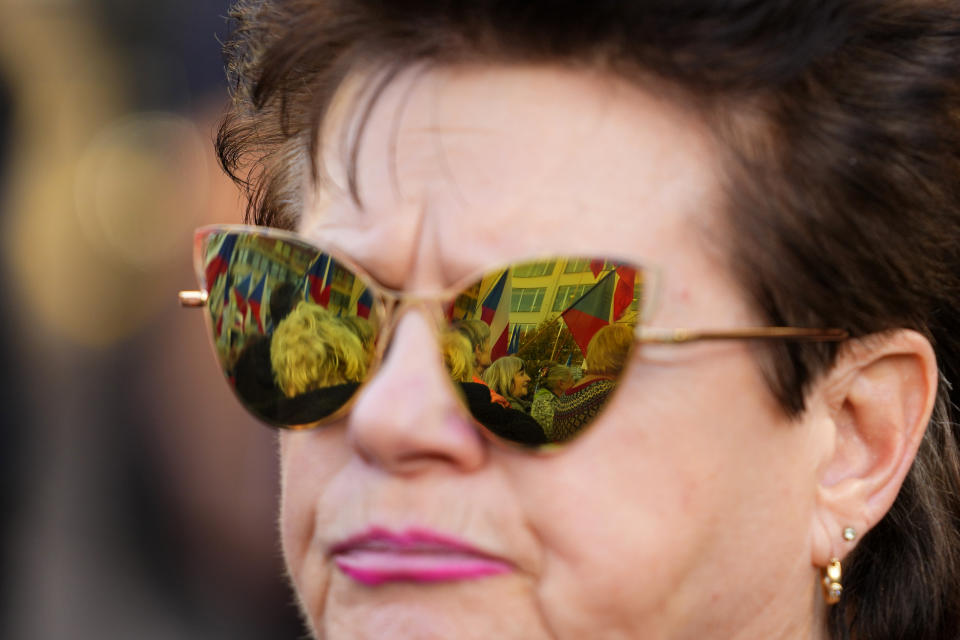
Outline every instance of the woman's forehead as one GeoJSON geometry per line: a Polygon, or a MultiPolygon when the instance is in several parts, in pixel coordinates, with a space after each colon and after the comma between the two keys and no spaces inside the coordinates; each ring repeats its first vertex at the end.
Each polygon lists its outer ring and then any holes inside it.
{"type": "MultiPolygon", "coordinates": [[[[688,109],[604,75],[540,67],[506,68],[497,67],[412,72],[394,81],[378,100],[361,135],[355,166],[362,207],[342,187],[307,193],[303,232],[336,245],[377,269],[379,259],[395,264],[402,253],[433,251],[446,271],[471,270],[475,265],[546,254],[586,252],[656,260],[691,242],[698,226],[720,216],[719,180],[712,140],[688,109]]],[[[341,143],[355,125],[338,109],[325,127],[322,163],[334,184],[346,185],[348,152],[341,143]]]]}

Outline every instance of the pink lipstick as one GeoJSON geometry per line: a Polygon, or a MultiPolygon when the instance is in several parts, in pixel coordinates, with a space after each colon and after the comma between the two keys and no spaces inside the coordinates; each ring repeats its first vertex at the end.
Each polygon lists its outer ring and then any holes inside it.
{"type": "Polygon", "coordinates": [[[375,586],[387,582],[401,581],[426,583],[444,581],[468,580],[505,573],[513,570],[509,563],[484,553],[464,543],[429,531],[410,529],[398,534],[381,528],[373,528],[333,546],[331,550],[335,563],[348,576],[364,585],[375,586]]]}

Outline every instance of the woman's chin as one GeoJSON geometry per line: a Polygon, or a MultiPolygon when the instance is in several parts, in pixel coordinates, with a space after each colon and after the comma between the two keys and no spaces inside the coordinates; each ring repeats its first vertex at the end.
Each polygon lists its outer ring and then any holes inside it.
{"type": "Polygon", "coordinates": [[[551,637],[545,629],[528,582],[515,574],[491,576],[470,580],[428,582],[395,581],[370,587],[341,574],[332,579],[323,611],[309,612],[311,625],[323,640],[352,639],[415,638],[501,639],[534,640],[551,637]]]}

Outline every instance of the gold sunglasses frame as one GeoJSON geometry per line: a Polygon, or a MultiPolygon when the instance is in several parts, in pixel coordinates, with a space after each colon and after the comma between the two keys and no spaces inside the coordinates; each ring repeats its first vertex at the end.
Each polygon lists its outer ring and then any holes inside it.
{"type": "MultiPolygon", "coordinates": [[[[480,274],[489,273],[492,269],[486,269],[440,291],[417,294],[394,290],[381,285],[349,257],[321,247],[297,234],[289,231],[251,225],[224,225],[206,225],[195,229],[195,249],[205,235],[216,232],[253,234],[291,241],[308,246],[328,255],[354,272],[371,288],[375,301],[383,302],[384,310],[394,316],[397,310],[413,305],[431,302],[443,303],[461,291],[466,284],[474,282],[480,274]]],[[[850,337],[846,330],[835,328],[807,328],[776,326],[758,326],[724,329],[720,328],[706,329],[650,327],[638,322],[634,331],[637,344],[677,344],[710,340],[771,340],[840,342],[850,337]]],[[[200,308],[206,306],[209,293],[205,288],[197,290],[182,290],[177,294],[180,305],[185,308],[200,308]]],[[[199,252],[195,250],[195,269],[198,276],[203,273],[199,252]]],[[[514,261],[508,264],[526,263],[544,258],[533,257],[514,261]]],[[[397,320],[385,315],[384,328],[390,327],[397,320]]],[[[656,273],[655,269],[643,267],[644,273],[656,273]]],[[[647,306],[652,306],[655,294],[647,306]]],[[[646,317],[645,311],[639,316],[646,317]]]]}
{"type": "MultiPolygon", "coordinates": [[[[195,290],[182,290],[177,294],[180,305],[185,308],[204,308],[209,300],[209,284],[204,279],[206,257],[200,249],[204,238],[212,233],[230,233],[262,236],[306,246],[326,255],[349,269],[367,285],[373,297],[372,313],[377,312],[382,319],[381,333],[377,341],[375,355],[369,372],[370,378],[375,374],[392,339],[392,334],[404,312],[415,307],[423,308],[433,319],[436,326],[441,326],[443,303],[448,302],[479,277],[493,270],[485,269],[437,292],[411,293],[385,288],[351,259],[334,250],[324,249],[296,233],[267,227],[227,224],[198,227],[194,233],[194,269],[202,288],[195,290]]],[[[638,320],[634,330],[635,345],[650,344],[674,345],[702,341],[745,340],[779,340],[813,342],[840,342],[850,337],[846,330],[833,328],[807,328],[776,326],[758,326],[723,329],[668,328],[645,326],[643,320],[654,305],[659,282],[659,272],[654,268],[642,267],[645,278],[652,274],[654,292],[643,309],[638,309],[638,320]]],[[[331,415],[308,425],[279,427],[290,430],[310,429],[334,420],[348,412],[357,394],[331,415]]],[[[540,451],[555,448],[568,443],[550,443],[535,449],[495,436],[485,426],[481,431],[490,438],[525,451],[540,451]]],[[[509,264],[526,263],[544,258],[531,257],[527,259],[513,261],[509,264]]],[[[636,264],[628,259],[625,264],[636,264]]]]}

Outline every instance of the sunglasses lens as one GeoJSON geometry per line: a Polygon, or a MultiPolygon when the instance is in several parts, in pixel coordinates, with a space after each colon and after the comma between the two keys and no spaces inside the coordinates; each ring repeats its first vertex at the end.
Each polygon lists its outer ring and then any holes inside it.
{"type": "Polygon", "coordinates": [[[526,447],[541,447],[567,442],[583,432],[596,418],[617,387],[634,343],[634,328],[648,307],[646,275],[642,268],[610,260],[587,257],[561,257],[555,259],[517,264],[489,273],[459,294],[446,311],[448,323],[440,339],[444,360],[452,379],[459,384],[473,417],[497,438],[526,447]]]}
{"type": "MultiPolygon", "coordinates": [[[[476,421],[497,438],[524,447],[538,448],[567,442],[583,432],[596,418],[617,388],[634,342],[634,329],[649,307],[650,273],[630,264],[591,257],[562,257],[543,261],[518,263],[486,274],[456,296],[445,310],[440,344],[446,369],[476,421]]],[[[371,369],[383,318],[366,283],[350,268],[305,242],[270,231],[207,229],[196,236],[196,261],[199,277],[207,293],[208,318],[219,363],[235,394],[253,415],[275,426],[293,429],[311,427],[340,411],[353,397],[371,369]]]]}
{"type": "Polygon", "coordinates": [[[208,294],[207,307],[215,349],[220,364],[237,397],[257,418],[279,427],[292,428],[311,425],[337,412],[352,398],[371,365],[379,324],[371,293],[353,272],[324,253],[304,243],[270,234],[245,231],[206,231],[197,237],[197,266],[208,294]]]}

